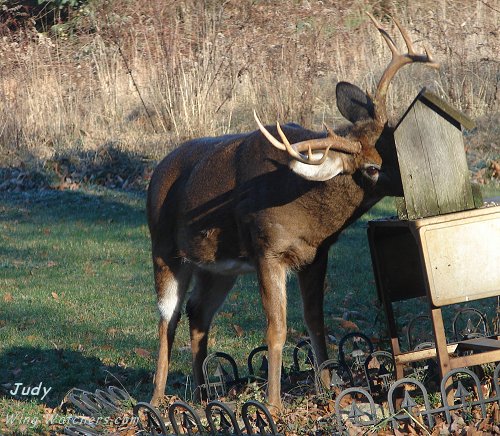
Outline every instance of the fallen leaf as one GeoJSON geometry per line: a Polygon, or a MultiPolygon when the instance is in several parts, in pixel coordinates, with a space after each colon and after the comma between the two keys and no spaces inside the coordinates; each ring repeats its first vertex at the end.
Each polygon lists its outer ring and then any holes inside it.
{"type": "MultiPolygon", "coordinates": [[[[476,424],[478,430],[484,432],[489,432],[487,433],[491,434],[491,425],[488,418],[484,418],[478,423],[480,424],[476,424]]],[[[465,428],[465,424],[464,422],[464,426],[465,428]]]]}
{"type": "Polygon", "coordinates": [[[329,413],[334,413],[335,411],[335,402],[333,400],[329,399],[326,401],[328,401],[327,405],[327,409],[329,413]]]}
{"type": "Polygon", "coordinates": [[[408,425],[406,428],[408,432],[408,434],[414,435],[418,435],[417,431],[415,429],[412,425],[408,425]]]}
{"type": "Polygon", "coordinates": [[[378,369],[382,366],[376,357],[374,357],[369,361],[368,368],[369,369],[378,369]]]}
{"type": "Polygon", "coordinates": [[[45,407],[42,419],[46,422],[48,422],[52,420],[57,409],[55,408],[45,407]]]}
{"type": "Polygon", "coordinates": [[[340,322],[341,327],[346,330],[359,330],[359,327],[354,322],[347,320],[343,320],[343,318],[340,322]]]}
{"type": "Polygon", "coordinates": [[[52,292],[51,294],[54,299],[57,300],[59,299],[59,297],[57,293],[56,292],[52,292]]]}
{"type": "Polygon", "coordinates": [[[112,335],[110,336],[115,336],[115,335],[118,331],[118,329],[114,328],[108,328],[107,330],[107,334],[112,335]]]}
{"type": "Polygon", "coordinates": [[[496,423],[500,422],[500,408],[496,402],[494,403],[493,404],[493,412],[494,422],[496,423]]]}
{"type": "Polygon", "coordinates": [[[244,331],[242,327],[236,324],[233,324],[233,327],[236,333],[237,337],[242,337],[244,335],[244,331]]]}
{"type": "Polygon", "coordinates": [[[95,272],[93,266],[91,264],[87,263],[84,268],[84,271],[86,275],[93,276],[95,275],[95,272]]]}
{"type": "Polygon", "coordinates": [[[481,390],[484,398],[489,398],[491,395],[491,385],[490,383],[486,383],[481,385],[481,390]]]}
{"type": "Polygon", "coordinates": [[[151,352],[145,349],[141,348],[134,348],[134,352],[138,355],[145,358],[149,357],[151,354],[151,352]]]}
{"type": "Polygon", "coordinates": [[[341,408],[343,408],[345,409],[352,404],[353,400],[353,399],[350,395],[346,395],[341,399],[340,404],[341,408]]]}
{"type": "Polygon", "coordinates": [[[11,302],[13,301],[13,297],[11,293],[9,292],[8,292],[4,294],[3,297],[4,302],[11,302]]]}

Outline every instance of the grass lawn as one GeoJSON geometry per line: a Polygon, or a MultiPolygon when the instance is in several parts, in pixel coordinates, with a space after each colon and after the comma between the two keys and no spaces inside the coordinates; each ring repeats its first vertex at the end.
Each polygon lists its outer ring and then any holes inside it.
{"type": "MultiPolygon", "coordinates": [[[[48,191],[0,195],[0,434],[25,433],[39,434],[49,429],[42,419],[43,414],[60,404],[67,392],[74,387],[92,391],[107,384],[122,386],[137,400],[150,401],[157,343],[156,325],[158,317],[153,286],[144,195],[109,190],[93,189],[77,191],[48,191]],[[41,395],[13,397],[10,393],[17,383],[33,387],[42,383],[41,395]],[[20,417],[39,418],[32,423],[6,423],[6,416],[16,414],[20,417]],[[43,387],[50,389],[42,402],[43,387]]],[[[329,333],[339,338],[351,328],[341,317],[349,318],[368,336],[380,337],[384,330],[384,315],[378,309],[365,231],[367,220],[394,214],[393,199],[385,199],[346,231],[331,250],[325,310],[329,333]]],[[[255,347],[263,343],[265,322],[259,301],[256,278],[251,275],[239,279],[232,293],[215,319],[210,345],[211,351],[224,351],[233,355],[244,374],[247,354],[255,347]]],[[[187,320],[184,316],[179,324],[169,381],[169,392],[184,396],[186,379],[190,372],[190,356],[187,320]]],[[[306,334],[301,315],[301,303],[295,280],[291,278],[289,289],[289,355],[293,345],[306,334]]],[[[401,304],[398,311],[403,326],[416,312],[415,307],[401,304]]],[[[498,189],[487,188],[484,196],[500,195],[498,189]]],[[[331,357],[336,355],[332,346],[331,357]]]]}

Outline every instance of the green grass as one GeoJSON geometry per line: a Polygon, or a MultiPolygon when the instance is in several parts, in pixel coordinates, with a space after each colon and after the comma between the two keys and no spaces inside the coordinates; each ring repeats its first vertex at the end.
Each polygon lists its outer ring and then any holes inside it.
{"type": "MultiPolygon", "coordinates": [[[[67,392],[74,387],[92,391],[107,384],[122,385],[135,399],[149,401],[151,393],[157,343],[156,327],[158,316],[155,302],[143,195],[95,189],[78,191],[52,191],[17,194],[3,194],[0,198],[0,413],[0,431],[39,434],[48,427],[41,420],[45,407],[53,408],[60,404],[67,392]],[[17,382],[34,387],[40,383],[52,388],[42,403],[37,397],[25,397],[15,401],[9,392],[17,382]],[[16,412],[25,417],[39,416],[35,426],[19,423],[5,428],[5,416],[16,412]]],[[[366,237],[366,221],[372,218],[394,214],[393,200],[387,198],[343,233],[339,241],[331,250],[328,272],[329,288],[326,295],[325,312],[329,332],[339,339],[345,332],[338,320],[349,311],[354,311],[352,319],[362,331],[378,337],[384,328],[383,315],[376,307],[376,295],[366,237]]],[[[264,342],[264,320],[255,276],[247,276],[239,279],[232,293],[215,319],[210,351],[224,351],[234,355],[242,373],[246,372],[246,357],[251,350],[264,342]],[[242,339],[235,334],[234,324],[243,329],[242,339]]],[[[169,393],[183,395],[187,377],[190,373],[189,337],[186,316],[179,324],[169,381],[169,393]]],[[[301,315],[300,298],[295,279],[291,277],[289,289],[289,344],[285,352],[290,356],[293,345],[306,334],[301,315]]],[[[486,196],[498,195],[498,190],[492,189],[486,196]]]]}
{"type": "Polygon", "coordinates": [[[12,195],[2,201],[0,264],[0,345],[0,377],[4,398],[0,400],[0,409],[9,402],[11,385],[18,382],[33,386],[41,382],[52,389],[43,402],[51,407],[57,406],[72,387],[93,390],[116,377],[112,384],[122,383],[137,398],[146,398],[153,358],[140,356],[133,348],[142,348],[154,353],[156,316],[154,295],[151,290],[147,232],[144,216],[143,197],[104,191],[94,192],[48,192],[41,194],[12,195]]]}

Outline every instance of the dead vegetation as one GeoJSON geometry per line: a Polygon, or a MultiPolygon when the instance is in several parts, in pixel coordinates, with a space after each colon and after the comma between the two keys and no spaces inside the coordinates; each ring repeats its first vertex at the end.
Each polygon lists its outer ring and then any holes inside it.
{"type": "MultiPolygon", "coordinates": [[[[480,123],[478,128],[467,135],[470,162],[479,182],[498,177],[499,146],[497,121],[500,110],[500,13],[495,1],[456,2],[449,0],[407,2],[394,0],[308,1],[171,1],[130,2],[122,0],[111,2],[90,2],[71,15],[69,20],[43,32],[27,25],[10,30],[4,28],[0,43],[0,185],[12,179],[8,170],[49,172],[49,183],[61,184],[54,167],[61,166],[60,160],[69,156],[74,160],[91,158],[108,144],[143,161],[160,158],[180,141],[193,136],[206,136],[255,129],[251,112],[255,107],[267,123],[279,120],[294,121],[319,130],[323,121],[337,126],[341,119],[335,108],[335,83],[347,79],[371,91],[390,54],[381,39],[369,24],[364,11],[371,11],[391,30],[392,23],[387,14],[397,16],[411,32],[417,43],[425,40],[443,66],[438,73],[420,67],[402,72],[390,90],[389,107],[394,119],[398,118],[422,86],[429,87],[480,123]]],[[[85,181],[92,176],[79,177],[81,169],[68,176],[73,181],[85,181]]],[[[137,171],[148,173],[147,164],[137,171]]]]}

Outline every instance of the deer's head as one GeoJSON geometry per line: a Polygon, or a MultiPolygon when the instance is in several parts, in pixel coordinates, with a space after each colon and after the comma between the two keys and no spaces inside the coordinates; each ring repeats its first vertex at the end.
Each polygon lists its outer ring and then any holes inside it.
{"type": "Polygon", "coordinates": [[[396,19],[393,19],[407,46],[407,53],[400,53],[393,40],[372,15],[368,14],[375,26],[384,38],[392,53],[392,59],[379,80],[376,91],[373,97],[356,86],[347,82],[340,82],[336,89],[337,105],[340,113],[353,124],[342,137],[326,126],[327,134],[325,138],[308,140],[291,144],[278,123],[277,129],[282,141],[278,140],[267,131],[254,113],[259,128],[273,146],[288,153],[290,160],[289,165],[292,171],[306,179],[314,181],[327,181],[341,174],[350,174],[357,183],[363,185],[364,189],[375,190],[381,195],[402,195],[402,188],[394,140],[394,130],[388,123],[386,99],[388,88],[392,79],[400,68],[413,62],[424,63],[434,68],[439,68],[427,49],[423,53],[417,53],[407,32],[396,19]]]}

